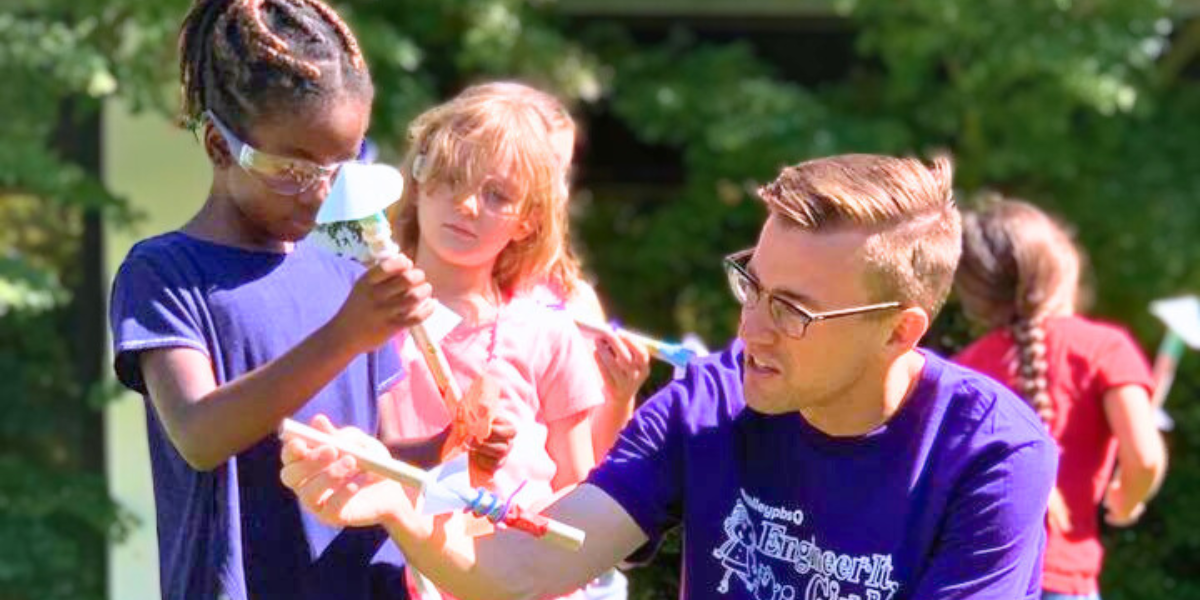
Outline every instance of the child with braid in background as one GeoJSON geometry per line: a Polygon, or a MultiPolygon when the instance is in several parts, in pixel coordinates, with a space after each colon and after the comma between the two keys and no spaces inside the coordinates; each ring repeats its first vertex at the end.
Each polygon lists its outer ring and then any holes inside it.
{"type": "Polygon", "coordinates": [[[341,164],[358,156],[369,121],[373,89],[364,59],[352,34],[334,11],[318,0],[196,0],[179,33],[184,117],[197,131],[214,170],[204,206],[181,229],[144,240],[133,247],[117,273],[112,294],[111,321],[117,379],[145,397],[156,510],[162,599],[190,600],[269,598],[362,600],[405,597],[403,558],[381,529],[337,529],[320,524],[278,480],[280,445],[273,432],[285,416],[308,420],[318,413],[371,433],[378,428],[377,398],[404,373],[388,339],[432,314],[431,289],[406,257],[393,258],[369,269],[299,241],[306,236],[341,164]]]}
{"type": "Polygon", "coordinates": [[[1076,313],[1080,292],[1081,254],[1064,228],[1031,204],[1014,200],[995,200],[980,211],[966,214],[963,221],[963,253],[956,275],[956,291],[969,318],[993,330],[958,354],[956,361],[1008,384],[1029,402],[1060,446],[1060,463],[1047,517],[1048,533],[1043,569],[1044,600],[1098,599],[1103,552],[1096,509],[1103,504],[1107,523],[1122,527],[1136,522],[1166,473],[1166,449],[1155,427],[1150,399],[1154,384],[1147,358],[1123,328],[1089,319],[1076,313]],[[1118,474],[1112,477],[1115,458],[1118,474]]]}

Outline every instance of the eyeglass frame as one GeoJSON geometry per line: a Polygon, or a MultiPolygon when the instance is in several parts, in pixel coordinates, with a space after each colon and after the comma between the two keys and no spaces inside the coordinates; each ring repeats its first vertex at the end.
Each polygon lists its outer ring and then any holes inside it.
{"type": "Polygon", "coordinates": [[[794,339],[802,339],[806,334],[808,327],[815,322],[844,317],[865,314],[904,307],[899,300],[828,311],[814,311],[803,306],[796,302],[767,289],[763,284],[745,265],[753,254],[755,248],[750,248],[727,255],[722,261],[728,283],[735,298],[743,308],[754,308],[766,297],[773,326],[785,335],[794,339]],[[782,324],[774,302],[781,304],[794,315],[805,320],[799,334],[795,334],[782,324]],[[752,303],[748,296],[744,298],[740,287],[735,282],[735,278],[743,278],[757,289],[756,298],[752,303]]]}
{"type": "MultiPolygon", "coordinates": [[[[468,195],[476,195],[479,214],[486,214],[496,219],[508,221],[520,218],[522,201],[509,199],[508,206],[515,206],[512,213],[500,212],[487,206],[487,201],[482,197],[489,184],[502,179],[488,175],[482,179],[474,190],[461,189],[457,186],[443,184],[435,184],[431,187],[445,187],[449,195],[448,201],[455,206],[464,201],[468,195]]],[[[426,154],[422,152],[414,158],[411,168],[415,180],[420,183],[427,183],[428,175],[424,173],[427,159],[426,154]]],[[[507,191],[499,192],[507,195],[507,191]]]]}
{"type": "Polygon", "coordinates": [[[241,139],[210,110],[206,110],[203,115],[211,122],[228,145],[230,152],[238,166],[277,193],[294,196],[301,194],[323,181],[332,181],[343,164],[357,162],[364,156],[366,140],[361,144],[358,156],[354,159],[323,165],[306,159],[280,156],[260,150],[241,139]],[[270,176],[262,173],[253,167],[255,155],[260,155],[284,163],[298,165],[317,174],[296,182],[297,188],[278,186],[269,180],[270,176]]]}

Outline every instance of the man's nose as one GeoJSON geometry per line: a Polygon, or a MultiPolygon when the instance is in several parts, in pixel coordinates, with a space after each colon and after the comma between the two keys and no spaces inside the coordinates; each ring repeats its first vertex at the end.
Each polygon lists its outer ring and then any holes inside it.
{"type": "Polygon", "coordinates": [[[769,310],[769,302],[763,300],[751,305],[744,305],[741,311],[739,327],[739,337],[745,341],[759,343],[771,343],[775,341],[777,334],[769,310]]]}

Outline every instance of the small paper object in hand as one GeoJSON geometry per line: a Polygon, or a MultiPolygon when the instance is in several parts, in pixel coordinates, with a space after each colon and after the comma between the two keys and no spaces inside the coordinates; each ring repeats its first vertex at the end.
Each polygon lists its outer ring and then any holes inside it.
{"type": "Polygon", "coordinates": [[[683,369],[693,360],[709,353],[697,336],[693,336],[681,343],[674,343],[656,339],[641,333],[630,330],[593,322],[583,318],[574,318],[577,324],[584,332],[612,332],[644,346],[653,357],[670,364],[679,369],[683,369]]]}
{"type": "Polygon", "coordinates": [[[424,514],[442,514],[461,510],[486,518],[493,523],[522,531],[566,549],[574,551],[580,549],[586,534],[581,530],[538,514],[522,509],[511,502],[513,495],[503,498],[483,488],[471,488],[468,479],[465,455],[430,472],[389,457],[375,456],[337,438],[291,419],[284,419],[278,435],[285,441],[294,438],[332,447],[355,458],[361,469],[394,480],[420,491],[424,498],[424,514]]]}
{"type": "Polygon", "coordinates": [[[1174,422],[1163,407],[1168,393],[1172,385],[1177,367],[1185,348],[1200,349],[1200,299],[1194,295],[1153,301],[1150,305],[1150,312],[1164,322],[1167,328],[1167,332],[1159,346],[1153,369],[1156,388],[1152,401],[1156,411],[1156,418],[1159,429],[1166,431],[1173,429],[1174,422]]]}

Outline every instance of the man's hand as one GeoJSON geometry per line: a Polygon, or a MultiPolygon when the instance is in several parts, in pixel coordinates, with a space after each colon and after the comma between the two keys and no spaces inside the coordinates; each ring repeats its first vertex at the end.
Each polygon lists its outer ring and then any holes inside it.
{"type": "MultiPolygon", "coordinates": [[[[413,510],[399,483],[360,470],[354,457],[329,446],[315,444],[299,438],[286,440],[281,453],[282,465],[280,478],[284,485],[293,490],[304,507],[325,523],[341,527],[355,527],[379,524],[403,510],[413,510]]],[[[362,431],[349,427],[339,430],[323,415],[318,415],[311,421],[311,426],[362,449],[365,454],[390,457],[388,450],[382,443],[362,431]]]]}

